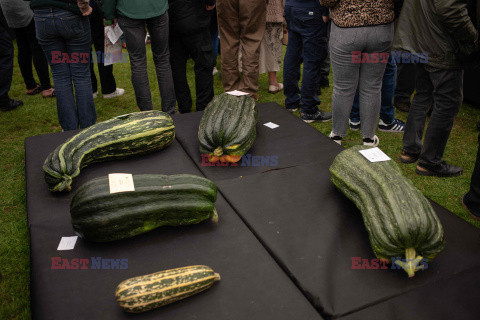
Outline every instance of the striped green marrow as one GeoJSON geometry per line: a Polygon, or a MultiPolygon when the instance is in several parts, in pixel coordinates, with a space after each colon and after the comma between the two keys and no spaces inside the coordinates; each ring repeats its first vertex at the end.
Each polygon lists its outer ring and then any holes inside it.
{"type": "Polygon", "coordinates": [[[403,176],[398,165],[393,161],[377,162],[371,163],[359,151],[369,147],[355,146],[340,153],[335,159],[330,168],[331,180],[340,191],[356,204],[362,214],[364,223],[367,230],[372,248],[376,257],[383,260],[388,260],[404,256],[403,261],[394,261],[408,273],[409,277],[413,277],[416,271],[422,268],[419,263],[425,258],[431,261],[444,247],[444,235],[443,228],[430,203],[408,178],[403,176]]]}
{"type": "Polygon", "coordinates": [[[153,110],[144,112],[137,112],[116,117],[96,124],[85,129],[56,148],[46,159],[43,167],[45,180],[51,192],[70,191],[74,180],[80,173],[82,168],[92,163],[144,154],[163,149],[171,143],[175,136],[173,120],[168,114],[160,111],[153,110]]]}
{"type": "Polygon", "coordinates": [[[214,97],[205,110],[200,122],[198,134],[201,155],[208,154],[210,162],[238,162],[241,158],[254,144],[256,137],[256,125],[258,117],[254,99],[248,96],[238,97],[225,93],[214,97]]]}
{"type": "Polygon", "coordinates": [[[210,218],[214,221],[219,221],[214,205],[217,197],[217,188],[213,182],[205,178],[187,174],[171,175],[143,174],[133,176],[135,191],[110,193],[109,181],[107,177],[93,179],[78,188],[72,198],[70,205],[71,220],[73,228],[80,237],[93,242],[107,242],[132,237],[162,226],[178,226],[195,224],[210,218]]]}
{"type": "Polygon", "coordinates": [[[220,280],[220,276],[207,266],[198,265],[167,270],[128,279],[120,283],[116,289],[115,296],[118,303],[125,311],[132,313],[138,313],[158,308],[177,301],[181,300],[205,290],[211,287],[215,282],[220,280]]]}

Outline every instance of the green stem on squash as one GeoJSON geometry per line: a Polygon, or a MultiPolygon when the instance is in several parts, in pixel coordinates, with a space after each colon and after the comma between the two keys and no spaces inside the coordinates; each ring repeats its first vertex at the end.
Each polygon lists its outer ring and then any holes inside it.
{"type": "Polygon", "coordinates": [[[423,256],[417,256],[416,258],[416,253],[415,248],[406,248],[405,253],[406,262],[397,260],[395,263],[396,264],[403,268],[410,278],[414,276],[416,271],[423,269],[424,267],[423,265],[419,266],[417,265],[423,260],[423,256]]]}
{"type": "Polygon", "coordinates": [[[215,208],[214,207],[213,212],[211,216],[212,221],[216,223],[217,223],[219,219],[218,214],[215,208]]]}
{"type": "Polygon", "coordinates": [[[222,147],[218,147],[214,150],[213,155],[219,157],[223,155],[223,151],[222,147]]]}

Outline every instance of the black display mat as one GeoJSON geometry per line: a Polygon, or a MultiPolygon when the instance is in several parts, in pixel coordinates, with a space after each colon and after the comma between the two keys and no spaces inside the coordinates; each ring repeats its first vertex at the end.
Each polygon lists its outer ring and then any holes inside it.
{"type": "MultiPolygon", "coordinates": [[[[33,319],[167,319],[172,320],[205,319],[323,319],[262,246],[220,194],[216,204],[220,219],[217,225],[210,221],[192,226],[177,228],[162,228],[134,238],[106,244],[92,244],[79,239],[73,251],[56,251],[61,236],[73,236],[74,232],[70,224],[69,203],[72,193],[57,195],[50,194],[43,179],[42,164],[48,153],[74,133],[69,132],[45,135],[27,138],[25,143],[26,154],[27,206],[31,238],[31,298],[33,319]],[[129,315],[119,308],[114,298],[114,292],[117,284],[127,278],[166,269],[197,264],[208,265],[221,275],[222,280],[203,293],[157,310],[137,315],[129,315]],[[52,270],[52,260],[55,256],[65,259],[89,259],[88,270],[52,270]],[[91,257],[106,259],[128,259],[128,269],[92,269],[91,257]]],[[[182,173],[201,174],[176,140],[172,145],[165,150],[146,156],[97,164],[83,170],[76,187],[90,179],[110,173],[154,173],[169,174],[182,173]]]]}
{"type": "MultiPolygon", "coordinates": [[[[474,270],[480,276],[480,231],[437,204],[433,205],[445,229],[446,243],[445,249],[428,266],[428,270],[419,272],[410,280],[403,270],[353,270],[351,257],[374,258],[359,210],[332,185],[328,170],[336,150],[332,148],[320,161],[308,165],[218,182],[218,187],[227,200],[271,253],[276,260],[295,282],[325,318],[334,318],[353,313],[419,288],[426,287],[437,288],[429,292],[432,297],[423,301],[425,308],[434,309],[444,304],[443,295],[436,296],[439,291],[449,292],[449,282],[445,280],[469,270],[474,270]]],[[[449,299],[450,307],[463,307],[470,311],[479,309],[478,300],[467,299],[468,295],[479,295],[480,289],[479,282],[464,283],[463,292],[457,290],[455,300],[449,299]]],[[[413,305],[402,304],[402,308],[408,309],[413,314],[415,310],[413,305]]],[[[382,316],[388,318],[396,313],[387,313],[382,316]]]]}
{"type": "Polygon", "coordinates": [[[206,166],[202,164],[202,158],[199,151],[198,134],[198,128],[203,112],[198,112],[173,116],[176,128],[176,137],[188,154],[206,177],[216,182],[221,180],[235,178],[243,176],[307,164],[326,156],[334,150],[338,152],[344,149],[340,145],[331,146],[330,139],[311,126],[305,123],[276,103],[257,104],[259,119],[257,126],[257,138],[253,146],[248,153],[246,160],[241,160],[236,167],[232,166],[228,168],[206,166]],[[280,126],[274,129],[267,128],[264,124],[271,122],[280,126]],[[276,160],[271,161],[274,156],[276,160]]]}

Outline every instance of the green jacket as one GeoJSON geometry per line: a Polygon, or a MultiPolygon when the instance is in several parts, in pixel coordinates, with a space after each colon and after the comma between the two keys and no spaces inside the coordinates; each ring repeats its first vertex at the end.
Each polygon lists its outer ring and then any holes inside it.
{"type": "Polygon", "coordinates": [[[461,57],[467,55],[470,51],[474,51],[478,41],[478,33],[469,16],[466,7],[466,1],[462,0],[405,0],[402,9],[395,34],[392,51],[402,51],[421,55],[428,54],[428,59],[426,64],[432,67],[442,69],[454,69],[461,67],[461,57]]]}
{"type": "Polygon", "coordinates": [[[147,19],[159,16],[164,14],[168,9],[168,0],[102,0],[102,6],[106,21],[106,25],[111,24],[111,21],[119,15],[122,15],[132,19],[147,19]]]}

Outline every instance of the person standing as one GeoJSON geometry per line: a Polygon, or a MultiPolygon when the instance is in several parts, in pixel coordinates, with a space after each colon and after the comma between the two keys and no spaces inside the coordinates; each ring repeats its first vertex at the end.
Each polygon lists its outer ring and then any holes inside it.
{"type": "Polygon", "coordinates": [[[93,99],[90,75],[90,65],[91,34],[88,16],[92,11],[88,0],[31,0],[30,5],[34,12],[37,38],[45,54],[50,65],[56,91],[58,118],[61,126],[64,131],[88,127],[95,124],[97,116],[93,99]]]}
{"type": "Polygon", "coordinates": [[[415,91],[415,65],[412,63],[397,63],[397,85],[395,89],[394,106],[399,110],[405,112],[409,112],[411,104],[411,100],[412,96],[415,91]]]}
{"type": "Polygon", "coordinates": [[[2,12],[0,7],[0,111],[9,111],[15,109],[24,103],[20,100],[15,100],[10,98],[8,94],[10,90],[12,80],[13,70],[14,50],[12,40],[10,35],[7,30],[7,26],[3,24],[1,18],[2,12]]]}
{"type": "Polygon", "coordinates": [[[196,95],[196,111],[203,111],[213,98],[214,94],[213,75],[212,71],[216,63],[210,31],[210,20],[212,11],[215,6],[215,0],[169,0],[169,10],[170,32],[169,38],[170,56],[176,98],[178,103],[179,111],[182,113],[190,112],[192,108],[192,99],[186,73],[187,73],[186,65],[189,57],[193,58],[194,64],[196,95]]]}
{"type": "Polygon", "coordinates": [[[266,4],[265,0],[217,0],[217,14],[220,38],[221,62],[222,81],[225,91],[239,90],[250,94],[256,100],[258,99],[259,77],[259,66],[260,44],[264,36],[266,21],[266,4]],[[240,74],[238,59],[240,49],[241,50],[242,72],[240,74]]]}
{"type": "Polygon", "coordinates": [[[320,0],[320,3],[330,8],[330,13],[332,20],[330,40],[330,54],[334,83],[332,100],[333,123],[330,138],[340,144],[342,139],[346,136],[350,114],[357,88],[359,92],[359,99],[360,117],[362,122],[361,131],[363,138],[363,144],[369,146],[375,146],[379,145],[379,138],[375,135],[381,104],[381,97],[382,79],[388,59],[388,54],[393,40],[394,30],[395,9],[394,5],[397,0],[320,0]]]}
{"type": "Polygon", "coordinates": [[[269,0],[267,5],[266,14],[266,30],[260,46],[259,74],[263,74],[268,72],[269,82],[269,86],[268,91],[273,94],[283,90],[284,87],[282,83],[278,83],[277,78],[277,72],[281,70],[282,54],[282,45],[284,20],[283,15],[285,3],[285,0],[269,0]]]}
{"type": "Polygon", "coordinates": [[[404,163],[413,163],[417,162],[416,173],[420,175],[444,177],[458,176],[464,172],[462,168],[448,164],[442,159],[453,124],[463,100],[463,71],[460,57],[465,56],[472,52],[478,44],[478,33],[467,12],[465,1],[457,0],[423,1],[405,0],[394,42],[394,50],[400,50],[411,54],[428,52],[428,60],[424,63],[415,63],[416,73],[416,91],[410,108],[403,140],[403,148],[400,159],[404,163]],[[433,111],[422,143],[422,139],[428,110],[433,103],[433,111]]]}
{"type": "Polygon", "coordinates": [[[16,37],[18,49],[18,62],[22,76],[25,82],[27,95],[35,95],[41,93],[43,97],[51,97],[55,96],[55,91],[51,85],[48,64],[44,53],[36,38],[35,23],[33,17],[33,13],[29,6],[29,1],[17,0],[0,0],[0,5],[9,27],[13,29],[16,37]],[[32,59],[40,82],[40,84],[37,83],[33,75],[32,64],[32,59]]]}
{"type": "Polygon", "coordinates": [[[103,21],[104,17],[103,13],[101,0],[90,0],[90,4],[92,8],[92,13],[89,17],[91,29],[92,42],[96,53],[96,57],[92,57],[92,62],[90,65],[90,70],[93,95],[95,99],[98,95],[98,82],[94,70],[94,64],[95,60],[98,68],[102,94],[102,98],[107,99],[117,97],[123,95],[125,91],[124,89],[116,87],[116,81],[113,72],[113,64],[106,66],[104,65],[105,57],[105,37],[103,21]]]}
{"type": "Polygon", "coordinates": [[[326,35],[327,29],[328,11],[325,7],[321,6],[317,0],[286,0],[285,9],[285,18],[287,23],[288,37],[288,43],[286,53],[284,59],[284,85],[285,105],[288,111],[296,111],[300,106],[302,120],[308,123],[315,121],[329,121],[332,117],[331,113],[321,111],[318,108],[321,102],[316,93],[319,82],[320,67],[322,62],[327,57],[327,42],[326,35]],[[300,67],[303,60],[303,74],[301,90],[299,88],[298,84],[300,77],[300,67]]]}
{"type": "Polygon", "coordinates": [[[118,18],[118,22],[124,34],[130,60],[131,72],[131,77],[136,97],[137,104],[140,110],[144,111],[153,109],[150,87],[147,70],[147,61],[145,40],[147,36],[147,27],[150,37],[151,45],[161,99],[162,110],[167,113],[171,114],[175,113],[175,109],[176,101],[170,62],[170,56],[168,38],[169,40],[169,27],[168,0],[103,0],[102,6],[105,17],[105,25],[111,25],[115,26],[118,18]]]}

